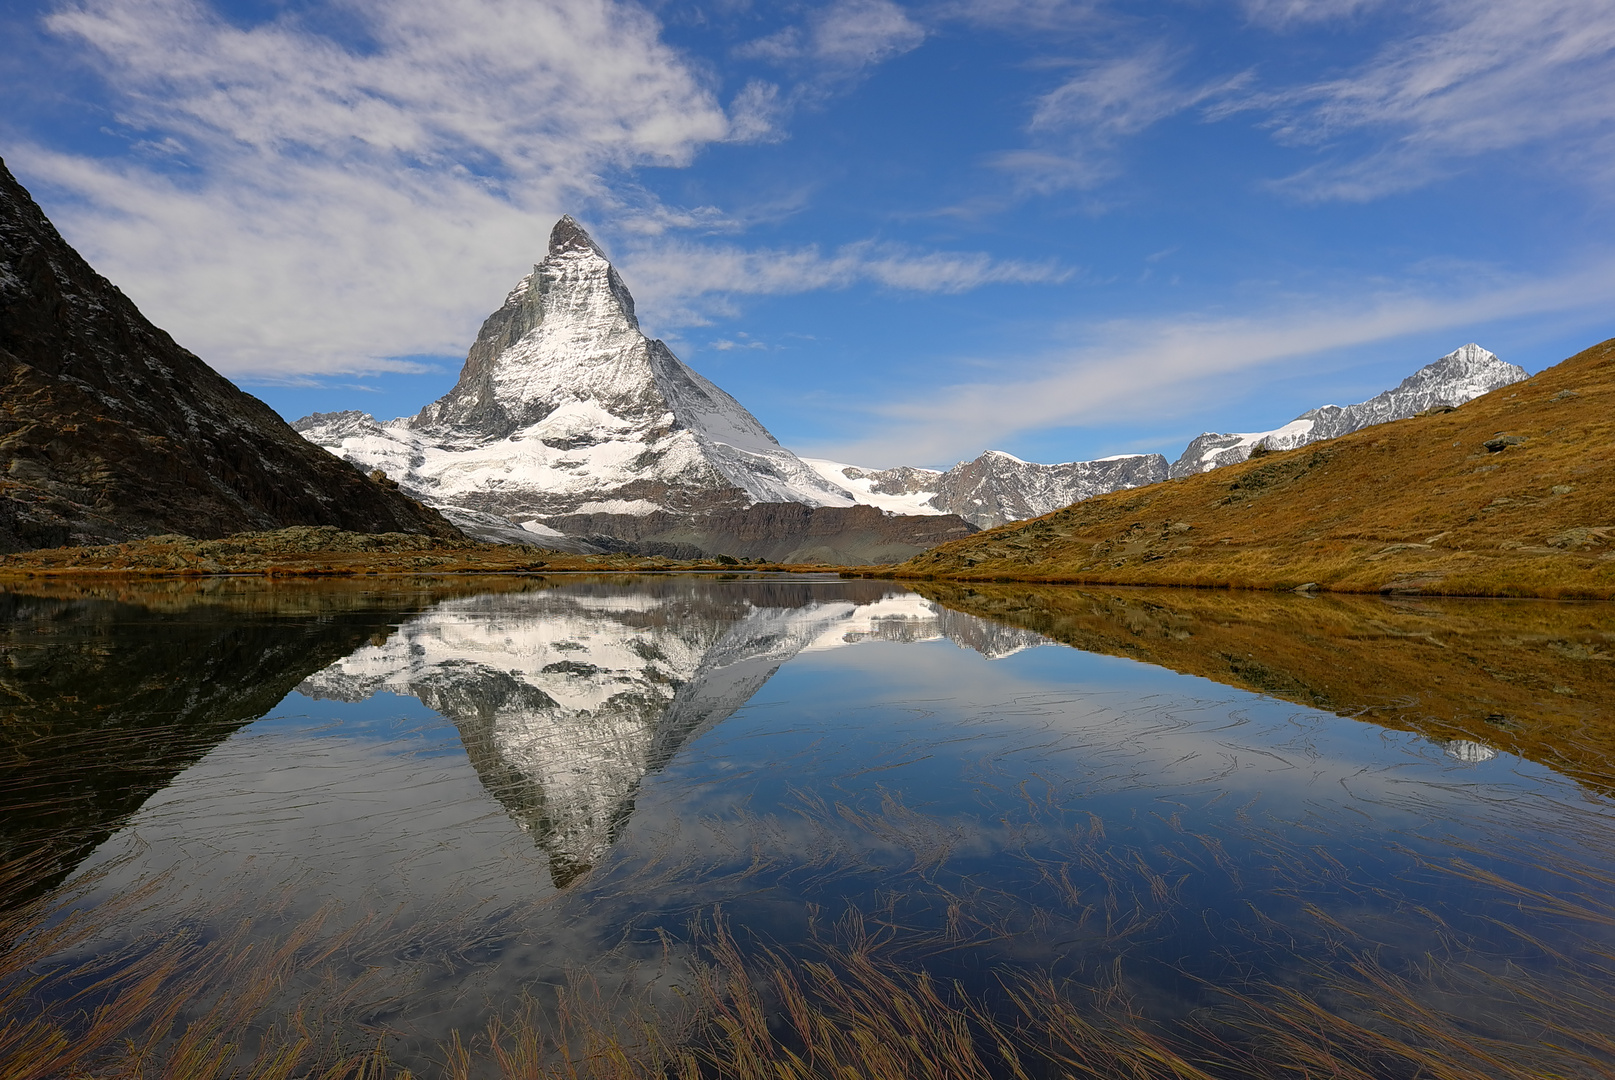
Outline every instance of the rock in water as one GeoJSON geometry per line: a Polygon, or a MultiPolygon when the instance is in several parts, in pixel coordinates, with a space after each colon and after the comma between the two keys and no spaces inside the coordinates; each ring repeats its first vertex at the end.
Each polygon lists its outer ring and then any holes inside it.
{"type": "Polygon", "coordinates": [[[362,412],[315,414],[294,424],[304,437],[365,469],[381,468],[408,492],[434,505],[488,513],[519,523],[579,514],[711,513],[773,502],[846,508],[856,500],[787,451],[739,402],[679,361],[665,344],[641,333],[629,292],[603,252],[571,217],[563,217],[552,230],[548,254],[484,323],[454,389],[415,416],[383,423],[362,412]]]}
{"type": "Polygon", "coordinates": [[[1344,407],[1329,405],[1308,411],[1281,428],[1257,433],[1205,433],[1192,440],[1169,471],[1174,479],[1246,460],[1258,443],[1270,450],[1286,450],[1324,439],[1334,438],[1371,425],[1411,417],[1431,408],[1457,406],[1500,387],[1525,379],[1528,374],[1523,368],[1505,362],[1477,344],[1469,343],[1416,371],[1396,387],[1362,403],[1344,407]]]}
{"type": "Polygon", "coordinates": [[[146,320],[132,302],[91,268],[63,238],[0,161],[0,550],[118,541],[163,532],[205,537],[299,525],[326,525],[361,532],[399,531],[456,537],[460,534],[437,514],[310,446],[265,404],[243,392],[146,320]]]}

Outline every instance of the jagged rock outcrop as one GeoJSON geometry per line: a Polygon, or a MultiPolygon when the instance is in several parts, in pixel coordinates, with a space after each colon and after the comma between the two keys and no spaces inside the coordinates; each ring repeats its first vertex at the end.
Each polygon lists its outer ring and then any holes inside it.
{"type": "Polygon", "coordinates": [[[1167,461],[1159,454],[1135,455],[1050,465],[1026,462],[1001,451],[989,451],[970,463],[962,463],[942,475],[933,504],[944,511],[954,513],[983,528],[1036,517],[1103,493],[1155,483],[1166,478],[1167,461]]]}
{"type": "Polygon", "coordinates": [[[855,501],[784,448],[733,398],[679,361],[661,341],[647,338],[639,328],[631,295],[597,244],[568,216],[552,230],[548,254],[508,295],[502,307],[487,319],[469,352],[457,386],[415,416],[384,423],[359,412],[315,414],[295,423],[305,438],[366,469],[381,469],[406,491],[436,506],[478,511],[521,524],[571,514],[705,513],[785,501],[810,506],[850,506],[855,501]]]}
{"type": "Polygon", "coordinates": [[[458,532],[434,512],[310,446],[264,403],[243,392],[144,318],[132,302],[88,265],[54,228],[26,191],[0,162],[0,551],[115,541],[167,532],[207,537],[296,525],[332,525],[349,531],[422,533],[457,538],[458,532]]]}
{"type": "Polygon", "coordinates": [[[1255,433],[1205,433],[1192,440],[1170,469],[1170,476],[1177,478],[1244,461],[1258,444],[1272,451],[1292,449],[1316,441],[1333,438],[1376,424],[1409,417],[1434,407],[1460,405],[1493,390],[1527,378],[1525,369],[1505,362],[1477,344],[1469,343],[1415,372],[1396,387],[1361,403],[1345,407],[1327,405],[1308,411],[1281,428],[1255,433]]]}
{"type": "Polygon", "coordinates": [[[1096,460],[1050,464],[1030,463],[1001,451],[992,450],[943,472],[904,466],[883,470],[871,470],[820,459],[807,459],[824,477],[848,489],[858,500],[896,512],[955,514],[981,529],[1041,515],[1100,494],[1157,482],[1167,477],[1167,460],[1160,454],[1127,455],[1096,460]]]}

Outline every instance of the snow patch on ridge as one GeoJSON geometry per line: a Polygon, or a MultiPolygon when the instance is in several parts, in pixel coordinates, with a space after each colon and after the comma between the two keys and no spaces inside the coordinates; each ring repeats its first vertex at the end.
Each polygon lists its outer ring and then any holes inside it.
{"type": "Polygon", "coordinates": [[[1456,406],[1527,377],[1525,369],[1505,362],[1475,343],[1469,343],[1416,371],[1396,387],[1361,403],[1345,407],[1327,405],[1312,409],[1280,428],[1255,433],[1205,433],[1192,440],[1170,470],[1171,477],[1181,477],[1244,461],[1259,442],[1271,450],[1287,450],[1324,439],[1333,438],[1379,423],[1408,418],[1434,406],[1456,406]]]}

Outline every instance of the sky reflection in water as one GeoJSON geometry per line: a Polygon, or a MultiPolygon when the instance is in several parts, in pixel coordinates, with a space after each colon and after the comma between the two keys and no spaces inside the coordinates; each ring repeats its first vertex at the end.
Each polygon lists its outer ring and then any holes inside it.
{"type": "Polygon", "coordinates": [[[224,738],[149,799],[76,870],[100,876],[86,904],[157,882],[137,913],[85,952],[179,922],[224,930],[246,917],[266,936],[325,908],[330,929],[376,920],[334,964],[340,976],[367,980],[360,1016],[397,1032],[406,1057],[583,967],[607,983],[668,995],[689,973],[691,923],[721,917],[743,942],[811,953],[815,941],[871,931],[904,961],[988,994],[1005,967],[1122,989],[1138,1009],[1167,1024],[1185,1020],[1227,986],[1299,986],[1340,1011],[1365,1008],[1324,985],[1371,954],[1385,970],[1403,974],[1442,956],[1463,968],[1431,991],[1481,1035],[1531,1041],[1541,1032],[1488,978],[1554,980],[1613,945],[1610,922],[1584,914],[1615,899],[1609,799],[1543,766],[1470,740],[1433,740],[1129,660],[1061,646],[1029,630],[961,614],[902,589],[872,582],[756,582],[663,578],[457,597],[427,607],[306,677],[270,713],[224,738]]]}

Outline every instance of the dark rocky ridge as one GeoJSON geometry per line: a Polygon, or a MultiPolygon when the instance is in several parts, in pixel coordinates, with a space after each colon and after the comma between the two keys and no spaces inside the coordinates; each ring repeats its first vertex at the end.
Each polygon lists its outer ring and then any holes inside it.
{"type": "Polygon", "coordinates": [[[329,525],[358,532],[404,532],[459,539],[460,533],[433,510],[369,478],[301,438],[270,407],[236,387],[146,319],[129,299],[98,273],[61,237],[26,191],[0,162],[0,551],[112,542],[168,532],[207,537],[296,525],[329,525]]]}
{"type": "Polygon", "coordinates": [[[762,503],[745,509],[694,515],[655,513],[646,515],[576,514],[548,519],[547,524],[571,536],[584,536],[603,546],[612,547],[611,540],[620,542],[624,551],[692,558],[694,552],[763,559],[772,562],[854,565],[898,562],[949,540],[960,539],[977,531],[976,527],[954,515],[890,515],[866,504],[849,507],[810,507],[797,503],[762,503]]]}

